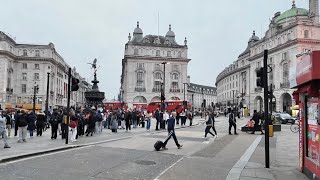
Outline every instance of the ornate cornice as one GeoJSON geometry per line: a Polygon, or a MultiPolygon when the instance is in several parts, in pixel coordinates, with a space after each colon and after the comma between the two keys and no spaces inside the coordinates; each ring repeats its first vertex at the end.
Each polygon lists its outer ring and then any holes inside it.
{"type": "Polygon", "coordinates": [[[187,62],[191,61],[191,59],[179,58],[171,58],[159,57],[143,56],[134,56],[126,55],[125,54],[124,59],[128,60],[126,59],[133,59],[137,60],[141,59],[145,60],[158,61],[164,61],[173,62],[171,61],[180,62],[187,62]]]}
{"type": "Polygon", "coordinates": [[[216,81],[215,85],[217,86],[218,83],[224,78],[232,74],[245,70],[248,68],[250,68],[251,65],[249,63],[248,65],[235,69],[225,74],[220,76],[219,74],[217,78],[216,77],[216,81]]]}

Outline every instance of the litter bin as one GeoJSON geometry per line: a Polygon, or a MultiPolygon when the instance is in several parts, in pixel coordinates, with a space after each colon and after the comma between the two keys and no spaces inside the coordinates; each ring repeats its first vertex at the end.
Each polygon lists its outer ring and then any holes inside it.
{"type": "Polygon", "coordinates": [[[269,125],[269,137],[273,137],[274,133],[273,129],[273,125],[269,125]]]}

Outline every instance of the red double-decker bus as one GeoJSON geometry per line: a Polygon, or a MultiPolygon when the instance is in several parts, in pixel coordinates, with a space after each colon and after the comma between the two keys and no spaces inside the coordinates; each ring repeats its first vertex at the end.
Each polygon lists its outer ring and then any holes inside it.
{"type": "MultiPolygon", "coordinates": [[[[188,111],[191,107],[189,103],[187,101],[187,106],[184,106],[183,104],[183,100],[166,100],[165,103],[165,110],[169,111],[173,111],[174,110],[179,113],[184,109],[188,109],[188,111]]],[[[155,111],[157,109],[161,109],[161,101],[153,101],[148,104],[147,110],[151,112],[155,111]]]]}
{"type": "Polygon", "coordinates": [[[103,102],[105,106],[105,109],[109,111],[112,110],[116,110],[122,106],[122,109],[127,109],[128,107],[127,103],[124,103],[119,101],[116,101],[112,102],[103,102]]]}

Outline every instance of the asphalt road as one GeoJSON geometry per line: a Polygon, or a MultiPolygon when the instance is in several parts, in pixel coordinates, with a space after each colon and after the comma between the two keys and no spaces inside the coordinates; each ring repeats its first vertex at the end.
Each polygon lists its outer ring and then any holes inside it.
{"type": "MultiPolygon", "coordinates": [[[[105,179],[109,180],[122,179],[191,179],[225,179],[229,171],[243,153],[255,138],[245,133],[241,133],[240,136],[231,136],[227,135],[228,129],[228,122],[226,118],[221,117],[216,119],[216,127],[219,137],[207,140],[203,139],[205,124],[195,127],[178,129],[176,133],[179,141],[183,145],[183,149],[177,149],[172,138],[168,144],[168,150],[158,152],[153,150],[153,145],[157,140],[166,138],[167,132],[147,132],[139,134],[132,133],[131,138],[74,149],[15,161],[4,164],[0,164],[0,179],[7,180],[24,179],[41,180],[46,179],[59,180],[67,180],[105,179]]],[[[239,120],[238,125],[245,123],[245,120],[239,120]]]]}

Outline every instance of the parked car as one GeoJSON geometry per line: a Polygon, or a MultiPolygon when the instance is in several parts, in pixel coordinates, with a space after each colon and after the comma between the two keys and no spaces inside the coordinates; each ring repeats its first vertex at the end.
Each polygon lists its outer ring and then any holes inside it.
{"type": "Polygon", "coordinates": [[[295,118],[294,118],[290,115],[287,113],[276,113],[275,115],[274,113],[275,119],[276,117],[276,120],[282,124],[286,124],[288,123],[295,124],[295,118]]]}

